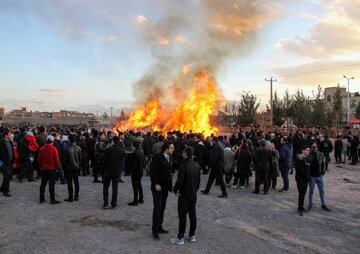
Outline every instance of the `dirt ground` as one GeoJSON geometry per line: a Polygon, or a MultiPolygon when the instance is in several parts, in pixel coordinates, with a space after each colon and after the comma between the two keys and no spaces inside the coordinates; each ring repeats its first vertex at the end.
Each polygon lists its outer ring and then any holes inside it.
{"type": "MultiPolygon", "coordinates": [[[[360,253],[360,165],[354,166],[341,164],[341,168],[331,163],[330,170],[325,176],[325,190],[327,202],[332,211],[331,213],[321,210],[319,195],[317,189],[314,195],[314,208],[302,217],[297,215],[297,193],[294,176],[290,177],[290,192],[282,193],[271,189],[269,195],[253,195],[253,178],[249,189],[228,189],[229,198],[219,199],[220,190],[219,186],[213,186],[208,196],[199,194],[197,207],[198,225],[196,233],[197,243],[186,242],[180,246],[174,246],[169,243],[169,239],[177,234],[178,223],[177,212],[177,199],[171,192],[169,196],[165,216],[164,227],[171,232],[165,235],[160,235],[161,241],[154,241],[151,236],[152,201],[149,176],[142,179],[145,192],[145,204],[135,207],[130,207],[126,204],[132,200],[132,191],[130,177],[123,177],[125,183],[119,185],[118,210],[102,210],[102,185],[92,183],[92,177],[80,177],[80,201],[72,203],[62,202],[67,195],[66,185],[56,185],[56,197],[61,203],[57,205],[49,205],[48,190],[46,194],[47,203],[38,204],[40,181],[19,183],[15,181],[11,182],[11,198],[0,196],[0,254],[31,253],[199,253],[360,253]]],[[[202,175],[202,188],[206,184],[207,176],[202,175]]],[[[278,190],[282,185],[282,179],[278,178],[278,190]]]]}

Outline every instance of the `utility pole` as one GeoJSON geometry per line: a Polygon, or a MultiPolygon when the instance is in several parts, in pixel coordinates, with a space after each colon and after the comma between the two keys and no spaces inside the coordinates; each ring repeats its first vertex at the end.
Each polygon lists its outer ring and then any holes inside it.
{"type": "Polygon", "coordinates": [[[347,76],[343,75],[344,78],[347,79],[348,83],[348,87],[347,100],[348,103],[347,108],[347,123],[350,127],[350,91],[349,89],[350,79],[354,79],[354,77],[348,78],[347,76]]]}
{"type": "MultiPolygon", "coordinates": [[[[98,113],[100,112],[97,110],[96,112],[97,112],[97,114],[96,114],[96,123],[97,123],[97,128],[99,129],[99,119],[98,118],[99,116],[98,113]]],[[[94,124],[95,125],[95,124],[94,124]]],[[[95,127],[95,126],[94,126],[95,127]]]]}
{"type": "Polygon", "coordinates": [[[111,111],[111,116],[110,114],[112,120],[113,116],[113,111],[114,107],[110,107],[111,111]]]}
{"type": "Polygon", "coordinates": [[[266,79],[264,80],[270,82],[270,126],[273,126],[273,82],[277,82],[277,80],[272,77],[270,79],[266,79]]]}

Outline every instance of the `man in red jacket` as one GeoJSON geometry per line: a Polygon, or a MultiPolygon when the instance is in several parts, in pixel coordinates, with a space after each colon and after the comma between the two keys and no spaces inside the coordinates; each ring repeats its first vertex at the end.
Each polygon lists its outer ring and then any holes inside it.
{"type": "Polygon", "coordinates": [[[51,134],[47,138],[47,144],[40,148],[38,158],[38,163],[41,170],[42,178],[40,188],[40,203],[46,202],[44,196],[46,185],[49,180],[49,187],[50,197],[51,201],[50,204],[57,204],[61,202],[56,200],[55,199],[55,188],[56,172],[60,167],[60,163],[57,149],[53,146],[54,138],[51,134]]]}

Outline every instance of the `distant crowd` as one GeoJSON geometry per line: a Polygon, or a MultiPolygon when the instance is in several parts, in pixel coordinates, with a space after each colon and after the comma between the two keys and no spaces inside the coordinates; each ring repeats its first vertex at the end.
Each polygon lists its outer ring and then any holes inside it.
{"type": "Polygon", "coordinates": [[[183,133],[176,131],[166,133],[154,132],[143,133],[130,130],[126,132],[100,130],[93,128],[63,126],[18,127],[2,127],[0,129],[0,169],[3,175],[3,181],[0,189],[4,196],[10,197],[10,182],[14,174],[19,182],[41,179],[39,203],[45,202],[45,187],[49,182],[50,204],[59,204],[55,197],[55,181],[68,185],[68,198],[63,201],[70,202],[78,201],[80,191],[79,176],[92,176],[94,183],[103,183],[104,209],[117,208],[117,191],[122,175],[131,175],[134,197],[129,206],[136,206],[144,202],[141,180],[144,174],[150,176],[154,207],[152,232],[154,239],[160,239],[158,234],[169,232],[162,225],[168,192],[173,191],[179,198],[179,235],[170,241],[175,244],[183,244],[186,214],[190,216],[190,232],[187,240],[195,241],[196,216],[195,209],[197,192],[199,188],[200,174],[209,174],[207,185],[201,192],[208,195],[215,180],[221,191],[219,198],[228,197],[227,188],[244,189],[249,187],[249,178],[255,173],[255,186],[253,193],[269,194],[269,188],[276,189],[278,184],[278,177],[282,177],[282,186],[279,191],[285,193],[289,190],[289,176],[295,167],[295,178],[299,194],[298,207],[299,216],[313,207],[312,198],[316,184],[320,194],[322,209],[331,211],[326,204],[323,177],[330,161],[330,156],[333,152],[337,164],[349,162],[353,165],[358,164],[360,154],[359,133],[340,133],[331,139],[326,135],[298,131],[294,134],[285,136],[278,132],[264,133],[255,129],[247,132],[239,131],[230,135],[210,136],[206,137],[197,133],[183,133]],[[309,185],[309,200],[307,209],[304,208],[304,199],[309,185]],[[108,188],[112,183],[112,193],[111,206],[109,205],[108,188]],[[175,185],[171,182],[174,174],[178,176],[175,185]]]}

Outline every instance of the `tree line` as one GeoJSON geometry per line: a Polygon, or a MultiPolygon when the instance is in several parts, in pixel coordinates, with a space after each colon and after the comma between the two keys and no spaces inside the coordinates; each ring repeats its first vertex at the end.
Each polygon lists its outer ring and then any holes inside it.
{"type": "MultiPolygon", "coordinates": [[[[338,128],[346,123],[343,121],[346,111],[342,103],[341,92],[340,87],[338,86],[331,102],[328,102],[322,97],[324,90],[319,86],[314,94],[313,98],[304,94],[302,90],[298,89],[292,96],[287,90],[281,99],[276,91],[275,92],[273,98],[273,125],[278,126],[283,126],[286,121],[292,123],[298,127],[320,127],[325,126],[338,128]]],[[[240,101],[229,101],[225,103],[223,112],[225,120],[244,126],[249,126],[256,123],[257,117],[260,112],[258,111],[260,104],[257,99],[256,95],[251,94],[248,92],[241,95],[240,101]]],[[[360,102],[359,102],[356,109],[355,117],[360,120],[360,102]]],[[[270,109],[269,105],[266,105],[267,109],[266,111],[269,115],[270,119],[270,109]]]]}

